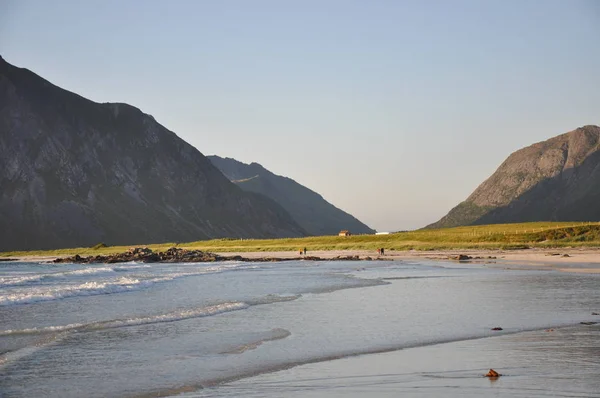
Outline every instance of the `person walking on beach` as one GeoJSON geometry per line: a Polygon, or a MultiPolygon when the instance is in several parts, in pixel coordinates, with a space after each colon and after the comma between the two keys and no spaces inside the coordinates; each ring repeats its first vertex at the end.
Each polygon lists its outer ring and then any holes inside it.
{"type": "Polygon", "coordinates": [[[304,247],[303,252],[303,253],[305,256],[307,251],[306,247],[304,247]]]}
{"type": "Polygon", "coordinates": [[[384,255],[384,248],[381,248],[380,251],[381,255],[384,255]]]}

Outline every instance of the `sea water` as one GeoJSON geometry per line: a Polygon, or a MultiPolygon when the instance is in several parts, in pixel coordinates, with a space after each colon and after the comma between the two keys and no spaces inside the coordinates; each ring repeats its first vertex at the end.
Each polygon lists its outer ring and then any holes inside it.
{"type": "MultiPolygon", "coordinates": [[[[325,364],[352,364],[352,374],[369,372],[351,358],[386,363],[382,355],[419,350],[424,353],[414,367],[435,369],[441,362],[435,354],[427,355],[431,347],[447,347],[492,337],[499,339],[538,333],[548,328],[568,328],[594,317],[590,314],[600,308],[600,274],[574,274],[543,270],[509,270],[478,264],[385,261],[345,262],[294,261],[277,263],[111,264],[82,265],[66,264],[0,263],[0,397],[156,396],[187,395],[233,396],[244,395],[253,391],[258,396],[291,396],[286,384],[262,390],[251,382],[266,377],[283,377],[288,383],[296,380],[292,369],[318,369],[325,364]],[[490,330],[501,325],[502,331],[490,330]]],[[[319,390],[320,397],[354,389],[351,379],[340,378],[334,388],[319,390]]],[[[310,383],[296,391],[300,397],[311,390],[310,383]]],[[[578,396],[597,396],[597,391],[582,390],[578,396]]],[[[385,396],[381,390],[370,393],[385,396]]]]}

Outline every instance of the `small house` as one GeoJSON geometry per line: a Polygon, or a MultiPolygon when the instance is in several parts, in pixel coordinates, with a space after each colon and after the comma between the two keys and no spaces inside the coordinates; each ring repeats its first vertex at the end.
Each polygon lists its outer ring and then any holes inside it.
{"type": "Polygon", "coordinates": [[[351,235],[350,231],[346,230],[341,230],[338,235],[339,236],[351,236],[351,235]]]}

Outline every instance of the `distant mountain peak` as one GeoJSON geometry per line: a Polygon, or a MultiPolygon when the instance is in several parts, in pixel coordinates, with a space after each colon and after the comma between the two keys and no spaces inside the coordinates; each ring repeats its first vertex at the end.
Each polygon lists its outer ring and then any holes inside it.
{"type": "Polygon", "coordinates": [[[208,157],[219,170],[230,180],[246,191],[255,192],[266,196],[274,200],[289,212],[297,223],[311,235],[337,235],[340,230],[350,230],[353,234],[368,233],[374,233],[374,231],[351,215],[339,209],[327,201],[319,194],[300,184],[288,177],[277,175],[255,162],[248,164],[229,158],[223,158],[214,155],[208,157]]]}

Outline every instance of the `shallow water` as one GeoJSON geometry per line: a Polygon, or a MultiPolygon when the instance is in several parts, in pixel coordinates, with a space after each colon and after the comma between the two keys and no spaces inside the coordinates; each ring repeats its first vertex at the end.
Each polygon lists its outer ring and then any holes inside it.
{"type": "Polygon", "coordinates": [[[600,390],[600,380],[597,376],[600,369],[600,327],[578,326],[555,329],[551,332],[536,331],[442,344],[377,354],[346,358],[338,360],[300,366],[278,372],[264,374],[184,395],[192,397],[347,397],[351,398],[366,397],[489,397],[598,397],[600,390]],[[491,366],[500,371],[503,376],[495,380],[482,377],[491,366]]]}
{"type": "MultiPolygon", "coordinates": [[[[0,396],[142,396],[146,394],[176,395],[183,392],[192,395],[229,396],[242,394],[235,386],[242,384],[249,394],[281,396],[286,387],[262,390],[252,383],[255,376],[304,364],[294,370],[347,362],[333,359],[369,354],[361,358],[382,358],[377,352],[421,350],[426,353],[419,363],[419,369],[436,368],[441,362],[426,350],[477,341],[486,336],[504,335],[501,339],[527,335],[523,331],[578,324],[593,319],[591,312],[600,309],[599,275],[569,274],[550,271],[515,271],[452,263],[352,262],[297,262],[273,263],[66,265],[0,263],[0,396]],[[489,331],[493,326],[503,326],[502,332],[489,331]]],[[[354,383],[340,379],[335,388],[320,389],[321,395],[349,393],[354,383]]],[[[577,396],[598,396],[584,388],[577,396]]],[[[306,393],[314,386],[303,384],[299,391],[306,393]]],[[[289,370],[272,375],[289,376],[289,370]]]]}

